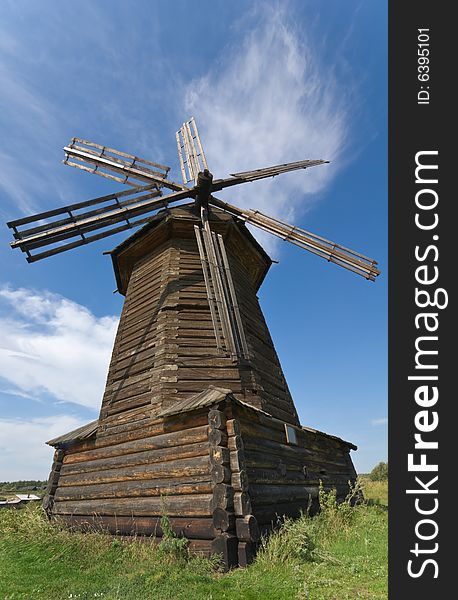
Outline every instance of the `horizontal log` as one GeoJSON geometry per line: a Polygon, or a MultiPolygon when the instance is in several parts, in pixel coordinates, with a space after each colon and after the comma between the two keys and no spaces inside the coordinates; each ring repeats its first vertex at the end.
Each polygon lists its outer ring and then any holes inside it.
{"type": "Polygon", "coordinates": [[[239,433],[244,437],[246,436],[250,438],[263,439],[276,442],[287,445],[285,430],[283,426],[283,430],[279,430],[273,427],[269,427],[253,421],[243,420],[239,422],[239,433]]]}
{"type": "Polygon", "coordinates": [[[211,446],[226,446],[228,438],[227,434],[223,431],[218,429],[210,428],[208,435],[208,441],[211,446]]]}
{"type": "Polygon", "coordinates": [[[277,469],[280,462],[285,464],[288,470],[298,470],[302,469],[307,459],[299,453],[297,455],[291,454],[285,454],[278,452],[271,448],[258,446],[254,444],[244,444],[244,454],[246,466],[248,468],[262,468],[277,469]]]}
{"type": "Polygon", "coordinates": [[[61,475],[65,475],[117,468],[147,464],[151,464],[207,455],[209,446],[207,441],[178,446],[150,450],[111,457],[97,459],[85,462],[80,462],[69,464],[64,464],[61,470],[61,475]]]}
{"type": "Polygon", "coordinates": [[[230,468],[224,465],[216,464],[212,464],[211,469],[211,479],[214,484],[226,483],[230,483],[231,477],[231,473],[230,468]]]}
{"type": "Polygon", "coordinates": [[[246,464],[245,459],[244,451],[242,450],[230,451],[230,467],[233,472],[238,472],[244,469],[246,464]]]}
{"type": "Polygon", "coordinates": [[[180,381],[176,386],[180,391],[187,392],[200,392],[204,388],[213,383],[219,387],[229,388],[232,392],[239,393],[243,391],[243,388],[237,375],[234,375],[234,379],[216,379],[210,376],[208,379],[194,380],[186,380],[180,381]]]}
{"type": "MultiPolygon", "coordinates": [[[[162,517],[150,516],[141,517],[121,516],[106,516],[96,515],[92,516],[60,515],[55,519],[66,526],[87,531],[96,531],[101,530],[111,534],[130,535],[139,535],[163,537],[163,532],[161,521],[162,517]]],[[[169,517],[169,521],[172,529],[175,534],[180,537],[191,538],[199,540],[212,540],[217,533],[215,529],[211,518],[191,518],[169,517]]]]}
{"type": "MultiPolygon", "coordinates": [[[[292,400],[285,409],[280,408],[281,402],[278,401],[278,397],[276,393],[271,395],[271,397],[266,396],[266,401],[267,399],[265,410],[270,412],[278,418],[283,420],[284,422],[294,424],[299,423],[295,416],[296,412],[292,400]]],[[[260,395],[263,396],[265,392],[260,392],[260,395]]]]}
{"type": "Polygon", "coordinates": [[[303,470],[299,468],[295,471],[288,469],[284,475],[280,471],[278,468],[272,469],[254,468],[250,467],[246,469],[249,482],[253,484],[268,484],[272,483],[274,484],[280,482],[285,485],[285,483],[303,485],[312,478],[305,476],[303,470]]]}
{"type": "Polygon", "coordinates": [[[237,517],[244,516],[252,513],[252,508],[251,504],[250,497],[247,492],[234,492],[234,511],[237,517]]]}
{"type": "MultiPolygon", "coordinates": [[[[297,431],[298,438],[301,446],[309,447],[313,447],[314,444],[318,444],[315,448],[325,448],[331,450],[339,450],[346,453],[349,445],[345,442],[319,431],[310,431],[302,428],[297,431]]],[[[252,411],[243,406],[238,405],[236,408],[236,415],[239,420],[256,422],[269,428],[273,428],[278,430],[284,432],[284,421],[280,419],[252,411]]]]}
{"type": "MultiPolygon", "coordinates": [[[[227,465],[229,464],[230,453],[228,448],[221,446],[210,447],[210,460],[212,464],[227,465]]],[[[208,442],[207,445],[208,448],[208,442]]]]}
{"type": "Polygon", "coordinates": [[[213,540],[212,545],[212,553],[221,555],[224,567],[226,571],[233,567],[237,566],[238,562],[238,557],[237,553],[238,545],[238,541],[235,536],[227,533],[222,533],[213,540]]]}
{"type": "Polygon", "coordinates": [[[104,397],[101,413],[99,418],[99,422],[103,422],[103,427],[108,427],[120,425],[126,425],[138,422],[147,419],[151,420],[154,416],[155,407],[152,403],[151,393],[147,393],[151,404],[144,406],[133,408],[129,408],[120,413],[112,415],[107,414],[110,406],[110,400],[109,396],[104,397]]]}
{"type": "Polygon", "coordinates": [[[113,378],[113,382],[106,386],[105,392],[106,394],[115,395],[120,399],[124,399],[125,395],[133,392],[142,389],[148,382],[148,374],[143,373],[131,376],[127,379],[119,379],[113,378]]]}
{"type": "Polygon", "coordinates": [[[235,526],[235,517],[234,513],[229,511],[222,508],[216,508],[213,512],[213,525],[215,529],[219,532],[224,532],[230,530],[234,530],[235,526]]]}
{"type": "Polygon", "coordinates": [[[201,540],[191,539],[193,540],[189,540],[188,546],[188,550],[191,554],[208,558],[214,554],[213,541],[201,540]]]}
{"type": "Polygon", "coordinates": [[[237,518],[235,524],[236,530],[236,534],[239,540],[244,541],[250,541],[254,542],[258,541],[260,536],[258,524],[256,518],[251,514],[241,518],[237,518]]]}
{"type": "Polygon", "coordinates": [[[231,484],[235,491],[247,491],[249,486],[249,481],[246,470],[242,470],[239,472],[232,472],[231,479],[231,484]]]}
{"type": "Polygon", "coordinates": [[[121,481],[144,480],[168,477],[179,477],[197,475],[207,475],[210,471],[210,463],[208,455],[199,457],[170,461],[162,463],[134,466],[126,468],[116,468],[76,474],[66,475],[60,475],[59,486],[72,486],[121,481]]]}
{"type": "Polygon", "coordinates": [[[240,424],[237,420],[233,419],[228,419],[226,423],[227,431],[227,432],[229,436],[236,436],[241,434],[240,424]]]}
{"type": "Polygon", "coordinates": [[[233,435],[229,437],[228,436],[228,440],[227,444],[228,448],[232,451],[235,450],[239,450],[244,448],[242,436],[240,435],[233,435]]]}
{"type": "Polygon", "coordinates": [[[191,414],[187,413],[183,413],[167,418],[154,418],[147,427],[142,425],[139,429],[135,426],[131,431],[121,428],[118,432],[114,427],[110,432],[103,436],[99,434],[97,438],[96,447],[107,446],[156,435],[178,431],[183,431],[187,429],[204,425],[208,425],[208,414],[207,410],[202,410],[191,414]]]}
{"type": "Polygon", "coordinates": [[[277,501],[291,501],[305,498],[306,500],[311,495],[316,494],[318,490],[315,486],[293,485],[290,484],[278,485],[250,484],[249,489],[250,497],[254,505],[270,503],[277,501]]]}
{"type": "Polygon", "coordinates": [[[300,502],[279,503],[263,506],[253,506],[253,513],[259,525],[272,523],[276,524],[285,517],[297,518],[303,513],[307,513],[307,503],[300,502]]]}
{"type": "Polygon", "coordinates": [[[149,383],[141,387],[136,387],[136,390],[130,390],[128,395],[123,394],[123,399],[119,398],[115,393],[108,393],[105,398],[104,409],[104,416],[114,416],[135,409],[143,408],[144,411],[151,407],[151,387],[149,383]],[[135,392],[140,389],[139,393],[135,392]]]}
{"type": "Polygon", "coordinates": [[[219,410],[213,409],[208,412],[208,424],[214,429],[223,429],[226,423],[226,416],[223,411],[219,410]]]}
{"type": "Polygon", "coordinates": [[[176,495],[207,494],[211,493],[213,488],[211,482],[207,481],[200,481],[190,482],[183,478],[178,482],[174,479],[170,479],[164,483],[159,484],[155,481],[110,483],[69,487],[58,487],[54,496],[56,501],[75,500],[108,499],[120,498],[176,495]]]}
{"type": "Polygon", "coordinates": [[[212,505],[215,510],[218,508],[225,509],[232,508],[233,504],[234,491],[231,486],[223,483],[220,483],[213,486],[213,496],[212,505]]]}
{"type": "Polygon", "coordinates": [[[77,453],[69,454],[64,457],[64,464],[67,465],[78,463],[131,454],[152,450],[157,450],[165,448],[173,448],[206,441],[208,433],[208,425],[204,425],[187,429],[182,431],[178,431],[142,438],[120,443],[112,446],[105,446],[77,453]]]}
{"type": "Polygon", "coordinates": [[[212,494],[193,495],[187,496],[170,496],[159,498],[152,497],[144,498],[123,498],[112,500],[65,501],[55,502],[53,509],[53,514],[58,515],[62,514],[85,515],[90,515],[94,514],[104,516],[114,515],[123,516],[159,516],[166,514],[171,517],[180,516],[212,516],[211,506],[212,494]]]}

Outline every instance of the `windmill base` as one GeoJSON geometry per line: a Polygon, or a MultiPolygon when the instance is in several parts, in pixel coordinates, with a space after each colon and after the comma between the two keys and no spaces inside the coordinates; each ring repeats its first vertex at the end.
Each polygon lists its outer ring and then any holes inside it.
{"type": "Polygon", "coordinates": [[[325,489],[335,489],[339,500],[345,498],[357,476],[349,454],[355,446],[336,437],[305,427],[292,426],[236,399],[228,389],[211,388],[163,410],[153,418],[103,431],[97,421],[48,442],[56,448],[44,503],[48,516],[72,528],[87,530],[101,529],[115,535],[151,536],[159,543],[163,533],[161,519],[166,514],[175,533],[188,539],[190,551],[206,556],[220,554],[226,569],[249,564],[255,556],[260,536],[272,530],[283,516],[296,517],[304,512],[317,510],[320,481],[325,489]]]}

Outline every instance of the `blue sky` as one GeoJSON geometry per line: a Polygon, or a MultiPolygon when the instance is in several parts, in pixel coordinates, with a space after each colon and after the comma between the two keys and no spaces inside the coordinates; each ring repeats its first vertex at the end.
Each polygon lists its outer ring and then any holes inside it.
{"type": "MultiPolygon", "coordinates": [[[[385,2],[353,1],[306,2],[138,1],[134,5],[119,0],[71,3],[43,0],[39,3],[18,0],[3,2],[0,30],[0,222],[119,190],[120,185],[62,165],[62,147],[75,135],[172,166],[171,179],[180,180],[174,132],[192,114],[197,120],[210,168],[216,176],[294,160],[324,158],[331,164],[232,189],[220,196],[240,206],[257,208],[377,259],[383,274],[373,284],[291,245],[262,234],[258,238],[276,261],[261,289],[260,300],[303,424],[349,439],[360,447],[352,458],[361,473],[387,458],[387,18],[385,2]]],[[[0,229],[0,480],[47,478],[52,452],[43,442],[97,417],[122,299],[111,291],[116,287],[109,258],[101,254],[125,238],[122,234],[29,266],[21,253],[8,248],[9,230],[3,225],[0,229]]]]}

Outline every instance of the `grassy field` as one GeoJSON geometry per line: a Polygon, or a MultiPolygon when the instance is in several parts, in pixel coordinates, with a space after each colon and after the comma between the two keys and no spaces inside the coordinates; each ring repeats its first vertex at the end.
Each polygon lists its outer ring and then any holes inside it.
{"type": "Polygon", "coordinates": [[[363,480],[366,502],[352,509],[348,504],[337,505],[331,496],[324,498],[321,515],[286,522],[281,530],[264,543],[255,562],[248,568],[222,574],[217,562],[188,556],[173,543],[167,547],[156,546],[138,541],[126,542],[98,533],[88,534],[70,533],[50,524],[39,507],[0,511],[0,599],[5,600],[16,599],[39,600],[87,599],[91,598],[144,600],[218,600],[228,599],[291,600],[355,600],[359,598],[378,600],[387,599],[387,508],[383,502],[387,495],[387,485],[363,480]]]}

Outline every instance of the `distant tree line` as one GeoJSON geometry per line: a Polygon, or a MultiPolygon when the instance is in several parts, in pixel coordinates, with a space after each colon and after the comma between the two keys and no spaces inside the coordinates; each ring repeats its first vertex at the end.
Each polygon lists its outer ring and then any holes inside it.
{"type": "Polygon", "coordinates": [[[386,481],[388,478],[388,462],[379,462],[372,470],[369,475],[370,480],[375,481],[386,481]]]}
{"type": "Polygon", "coordinates": [[[46,481],[36,480],[19,480],[21,481],[7,482],[0,482],[0,491],[4,492],[19,492],[22,490],[28,491],[36,489],[37,490],[44,489],[48,483],[46,481]]]}

